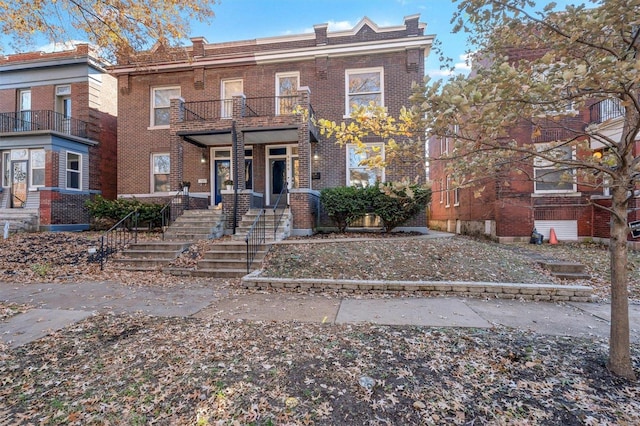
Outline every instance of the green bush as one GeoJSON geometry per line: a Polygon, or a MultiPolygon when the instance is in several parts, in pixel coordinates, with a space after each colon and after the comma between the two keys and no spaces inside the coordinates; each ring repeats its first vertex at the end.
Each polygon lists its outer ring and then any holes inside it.
{"type": "Polygon", "coordinates": [[[367,213],[367,203],[363,190],[353,187],[335,187],[321,190],[320,196],[320,200],[326,213],[341,233],[345,231],[347,226],[355,220],[363,216],[367,213]]]}
{"type": "Polygon", "coordinates": [[[139,212],[138,224],[148,224],[150,227],[161,222],[161,217],[160,212],[164,205],[159,204],[143,203],[135,199],[125,199],[107,200],[100,196],[96,196],[93,201],[88,200],[85,204],[88,209],[91,216],[100,219],[107,219],[116,222],[123,218],[133,211],[139,212]]]}
{"type": "Polygon", "coordinates": [[[376,185],[377,195],[374,199],[372,207],[375,214],[379,216],[382,221],[385,232],[389,232],[395,228],[406,222],[425,208],[431,200],[431,190],[416,184],[409,184],[405,182],[397,183],[385,183],[380,185],[376,185]]]}
{"type": "Polygon", "coordinates": [[[329,188],[321,190],[320,199],[324,209],[332,221],[338,228],[339,232],[345,232],[346,228],[357,219],[368,213],[373,213],[381,218],[385,232],[389,232],[395,228],[406,222],[425,208],[431,200],[431,190],[422,186],[404,181],[402,182],[378,184],[364,188],[348,187],[341,187],[329,188]]]}

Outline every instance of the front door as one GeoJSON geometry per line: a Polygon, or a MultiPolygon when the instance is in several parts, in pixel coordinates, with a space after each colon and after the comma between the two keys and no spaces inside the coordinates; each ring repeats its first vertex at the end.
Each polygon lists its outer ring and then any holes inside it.
{"type": "Polygon", "coordinates": [[[285,146],[273,146],[267,147],[267,154],[268,158],[267,165],[267,183],[266,194],[268,198],[265,205],[274,205],[284,187],[288,186],[289,189],[298,187],[298,149],[297,145],[287,145],[285,146]]]}
{"type": "Polygon", "coordinates": [[[214,161],[215,195],[215,204],[217,205],[222,201],[221,190],[226,188],[225,181],[231,180],[231,174],[230,159],[217,159],[214,161]]]}
{"type": "Polygon", "coordinates": [[[25,207],[27,196],[27,161],[25,160],[11,161],[11,208],[21,208],[25,207]]]}

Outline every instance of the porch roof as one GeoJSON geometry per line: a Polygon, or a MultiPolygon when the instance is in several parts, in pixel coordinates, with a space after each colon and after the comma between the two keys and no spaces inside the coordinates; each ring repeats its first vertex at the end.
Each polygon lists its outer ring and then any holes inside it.
{"type": "MultiPolygon", "coordinates": [[[[298,142],[298,130],[297,126],[288,126],[290,127],[272,128],[257,127],[253,128],[245,128],[241,130],[244,136],[244,141],[245,145],[267,144],[271,143],[298,142]]],[[[227,129],[187,131],[178,131],[177,135],[182,137],[187,141],[201,147],[224,145],[232,145],[232,128],[227,129]]]]}

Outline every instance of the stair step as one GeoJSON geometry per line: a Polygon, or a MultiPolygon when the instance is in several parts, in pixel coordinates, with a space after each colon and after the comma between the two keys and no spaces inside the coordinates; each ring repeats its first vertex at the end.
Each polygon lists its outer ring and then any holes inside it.
{"type": "Polygon", "coordinates": [[[584,274],[585,270],[585,266],[579,263],[571,262],[540,262],[541,266],[546,269],[552,272],[559,273],[580,273],[584,274]]]}
{"type": "MultiPolygon", "coordinates": [[[[130,267],[135,267],[135,270],[140,270],[139,267],[146,268],[150,268],[154,269],[160,266],[167,265],[176,258],[163,258],[153,259],[145,258],[141,259],[127,258],[116,258],[112,261],[117,264],[124,264],[130,267]]],[[[145,270],[150,270],[148,269],[142,269],[145,270]]]]}
{"type": "Polygon", "coordinates": [[[139,251],[143,250],[152,251],[183,251],[187,249],[191,244],[190,242],[173,242],[160,241],[156,242],[141,242],[130,244],[128,249],[125,252],[129,250],[139,251]]]}
{"type": "Polygon", "coordinates": [[[182,275],[198,277],[225,278],[239,278],[248,274],[246,268],[234,269],[198,269],[176,268],[167,268],[162,270],[173,275],[182,275]]]}
{"type": "Polygon", "coordinates": [[[591,278],[590,274],[582,273],[560,272],[552,272],[551,274],[555,277],[560,279],[567,280],[587,280],[591,278]]]}

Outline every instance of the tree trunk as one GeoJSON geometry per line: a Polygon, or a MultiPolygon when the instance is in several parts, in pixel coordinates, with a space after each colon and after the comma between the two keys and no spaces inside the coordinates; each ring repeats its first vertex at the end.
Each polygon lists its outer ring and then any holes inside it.
{"type": "Polygon", "coordinates": [[[622,185],[614,185],[612,189],[612,208],[615,213],[611,215],[610,238],[611,302],[611,318],[608,368],[612,373],[630,380],[635,380],[635,374],[632,367],[630,351],[630,333],[628,303],[627,244],[628,227],[626,218],[628,205],[626,187],[622,185]]]}

